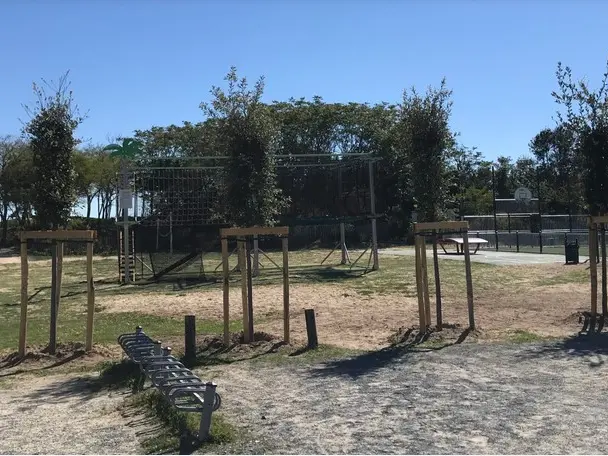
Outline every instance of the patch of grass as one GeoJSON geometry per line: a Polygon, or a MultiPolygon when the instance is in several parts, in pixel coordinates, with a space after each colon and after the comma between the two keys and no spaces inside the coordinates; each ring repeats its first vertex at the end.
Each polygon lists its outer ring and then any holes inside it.
{"type": "MultiPolygon", "coordinates": [[[[95,343],[102,344],[115,344],[117,339],[120,334],[133,332],[136,325],[141,325],[148,334],[161,340],[165,337],[178,336],[183,336],[184,327],[183,319],[179,318],[163,317],[133,312],[131,313],[100,313],[95,315],[94,336],[95,343]]],[[[64,311],[60,310],[58,321],[58,342],[84,341],[85,336],[86,314],[64,311]]],[[[27,338],[28,344],[35,345],[48,343],[49,331],[49,314],[34,313],[28,317],[28,329],[27,338]]],[[[19,322],[18,318],[4,319],[0,317],[0,349],[16,349],[18,340],[19,322]]],[[[223,329],[222,322],[198,320],[197,325],[197,331],[205,333],[220,333],[223,329]]],[[[235,321],[231,325],[237,329],[239,322],[235,321]]]]}
{"type": "Polygon", "coordinates": [[[550,339],[549,337],[539,335],[535,333],[523,330],[515,330],[507,335],[507,339],[509,342],[522,344],[526,343],[539,342],[544,341],[550,339]]]}
{"type": "MultiPolygon", "coordinates": [[[[147,454],[165,454],[179,449],[180,437],[186,433],[193,435],[198,434],[200,419],[200,413],[182,413],[169,404],[159,391],[155,389],[134,395],[130,400],[130,405],[153,417],[163,424],[162,429],[155,433],[153,437],[143,440],[142,445],[147,454]]],[[[213,412],[210,436],[210,440],[202,444],[204,449],[233,442],[237,437],[236,428],[227,422],[221,414],[213,412]]]]}
{"type": "Polygon", "coordinates": [[[589,278],[589,271],[585,268],[576,267],[578,268],[567,269],[564,273],[541,279],[537,281],[536,286],[547,286],[567,284],[588,284],[590,279],[589,278]]]}

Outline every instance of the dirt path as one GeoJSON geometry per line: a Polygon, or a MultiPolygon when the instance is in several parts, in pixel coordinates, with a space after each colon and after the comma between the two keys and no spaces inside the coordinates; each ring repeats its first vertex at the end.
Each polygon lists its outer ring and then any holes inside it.
{"type": "MultiPolygon", "coordinates": [[[[201,378],[216,380],[222,399],[222,413],[233,423],[249,431],[247,444],[242,447],[226,447],[227,452],[302,454],[349,453],[496,454],[587,454],[603,452],[600,436],[608,433],[608,413],[601,395],[606,386],[608,343],[592,348],[579,341],[550,345],[464,344],[437,350],[406,352],[390,349],[351,359],[313,366],[272,364],[258,361],[233,363],[201,370],[201,378]]],[[[61,454],[136,454],[142,451],[138,443],[138,430],[115,410],[127,393],[91,393],[86,380],[71,376],[21,378],[0,388],[0,453],[61,454]]]]}
{"type": "Polygon", "coordinates": [[[137,431],[115,408],[123,402],[124,394],[103,392],[94,394],[87,386],[86,379],[63,375],[59,376],[25,378],[0,388],[0,454],[140,454],[141,450],[138,442],[137,431]]]}
{"type": "Polygon", "coordinates": [[[307,454],[340,453],[374,454],[383,453],[463,454],[468,453],[538,454],[595,453],[604,451],[598,437],[608,432],[608,411],[603,400],[590,391],[603,391],[606,386],[605,352],[598,355],[576,346],[556,347],[470,344],[422,353],[401,354],[388,351],[375,357],[367,356],[355,361],[345,361],[314,369],[304,368],[225,366],[206,373],[218,382],[223,401],[224,412],[255,433],[265,453],[307,454]]]}

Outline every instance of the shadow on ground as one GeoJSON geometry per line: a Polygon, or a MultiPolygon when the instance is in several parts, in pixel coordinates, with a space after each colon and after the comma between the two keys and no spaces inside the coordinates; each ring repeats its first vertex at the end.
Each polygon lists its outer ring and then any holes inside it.
{"type": "Polygon", "coordinates": [[[608,333],[604,332],[600,333],[582,333],[554,342],[539,345],[535,345],[528,347],[517,356],[526,359],[551,358],[556,359],[572,357],[576,358],[585,357],[593,357],[596,359],[590,360],[590,367],[595,367],[604,364],[604,360],[598,357],[608,356],[608,333]]]}
{"type": "Polygon", "coordinates": [[[403,363],[409,361],[409,354],[440,350],[455,345],[463,343],[472,332],[468,329],[461,330],[456,325],[445,325],[446,330],[450,328],[451,332],[435,331],[420,333],[415,326],[397,334],[397,340],[391,345],[382,349],[365,353],[354,357],[331,361],[309,371],[312,376],[346,376],[354,379],[374,372],[396,362],[403,363]],[[449,338],[450,334],[457,334],[457,337],[449,338]]]}

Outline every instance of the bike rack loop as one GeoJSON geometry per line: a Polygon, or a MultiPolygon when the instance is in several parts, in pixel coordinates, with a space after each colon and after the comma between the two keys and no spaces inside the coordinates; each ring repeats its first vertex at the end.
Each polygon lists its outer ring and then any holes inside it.
{"type": "Polygon", "coordinates": [[[148,377],[152,383],[161,393],[166,400],[178,410],[185,412],[196,412],[201,413],[198,440],[203,441],[209,438],[212,412],[218,410],[221,405],[221,397],[216,391],[217,384],[210,382],[204,382],[189,369],[184,366],[178,359],[171,355],[171,347],[163,348],[160,341],[155,341],[145,334],[141,326],[137,326],[135,332],[119,335],[118,341],[126,355],[135,363],[139,365],[142,376],[140,388],[148,377]]]}

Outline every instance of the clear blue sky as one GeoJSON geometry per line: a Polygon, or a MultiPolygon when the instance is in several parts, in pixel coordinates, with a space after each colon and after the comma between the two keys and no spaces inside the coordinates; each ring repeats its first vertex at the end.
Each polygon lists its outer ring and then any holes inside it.
{"type": "Polygon", "coordinates": [[[84,139],[103,144],[109,136],[129,135],[133,130],[203,119],[198,103],[209,99],[209,88],[220,83],[232,64],[251,81],[264,74],[267,80],[266,101],[321,95],[326,101],[398,102],[404,87],[438,85],[444,75],[454,93],[453,128],[461,133],[462,143],[479,148],[490,160],[501,154],[516,157],[527,153],[529,139],[542,128],[553,124],[555,105],[549,93],[556,88],[555,71],[558,60],[573,67],[576,76],[587,77],[596,86],[604,69],[608,51],[605,32],[608,24],[608,2],[598,0],[422,1],[354,0],[346,1],[286,0],[281,1],[129,0],[7,0],[0,3],[2,70],[0,74],[0,135],[19,133],[25,114],[21,104],[34,101],[30,84],[43,78],[55,80],[68,69],[77,104],[90,115],[77,133],[84,139]]]}

